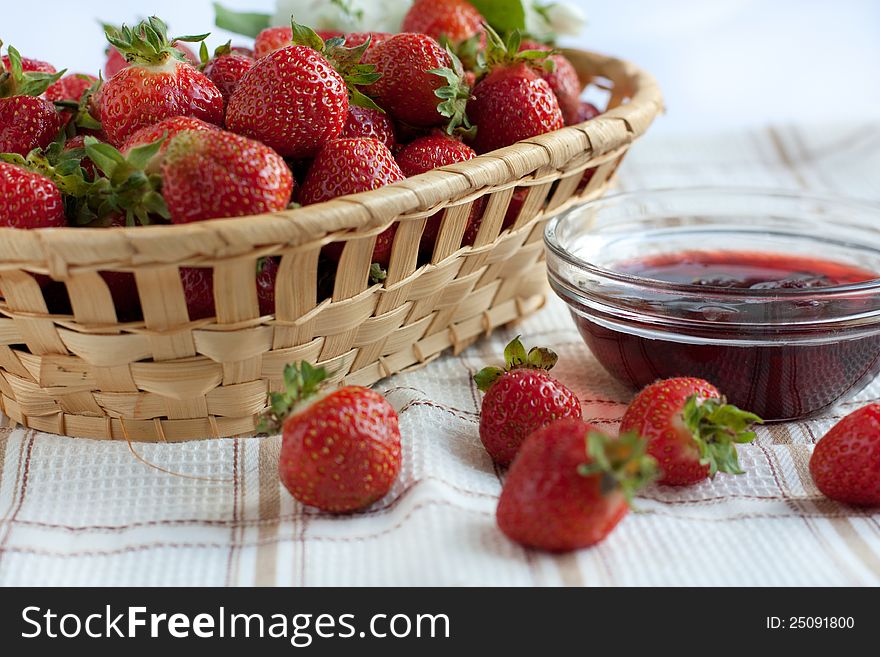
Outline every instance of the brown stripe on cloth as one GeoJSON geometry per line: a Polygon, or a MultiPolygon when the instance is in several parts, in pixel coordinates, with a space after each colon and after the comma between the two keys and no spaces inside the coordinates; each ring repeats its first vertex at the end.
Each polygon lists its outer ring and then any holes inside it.
{"type": "MultiPolygon", "coordinates": [[[[862,564],[876,576],[880,577],[880,558],[856,530],[849,518],[835,514],[840,512],[838,503],[823,497],[816,497],[802,502],[813,506],[822,513],[850,550],[862,564]]],[[[790,445],[789,447],[796,472],[805,489],[810,490],[816,489],[809,471],[809,460],[811,453],[808,445],[790,445]]]]}
{"type": "Polygon", "coordinates": [[[256,553],[255,577],[254,586],[276,586],[277,552],[277,538],[280,520],[280,501],[278,471],[278,462],[281,439],[279,435],[260,439],[258,453],[259,505],[258,509],[260,522],[258,533],[259,544],[256,553]]]}
{"type": "Polygon", "coordinates": [[[8,516],[9,522],[5,533],[0,541],[0,565],[14,526],[14,522],[22,507],[27,492],[29,473],[34,441],[34,430],[27,430],[27,438],[21,442],[22,447],[19,451],[19,461],[12,502],[12,513],[6,512],[4,519],[8,516]]]}

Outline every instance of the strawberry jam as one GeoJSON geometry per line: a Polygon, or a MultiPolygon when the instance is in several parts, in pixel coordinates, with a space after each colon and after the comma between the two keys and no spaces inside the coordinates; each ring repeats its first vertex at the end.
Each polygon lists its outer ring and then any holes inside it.
{"type": "Polygon", "coordinates": [[[818,413],[863,388],[880,370],[880,329],[875,320],[880,309],[876,289],[868,290],[859,284],[879,277],[875,272],[853,265],[811,257],[735,250],[731,251],[686,251],[621,261],[605,268],[614,274],[601,287],[601,294],[585,294],[579,302],[567,297],[580,332],[591,351],[610,374],[637,389],[663,377],[696,376],[712,382],[735,404],[768,420],[797,419],[818,413]]]}

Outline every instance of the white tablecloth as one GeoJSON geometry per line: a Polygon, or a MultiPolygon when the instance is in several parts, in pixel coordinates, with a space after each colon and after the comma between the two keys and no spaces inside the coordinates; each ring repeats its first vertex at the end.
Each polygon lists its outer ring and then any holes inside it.
{"type": "MultiPolygon", "coordinates": [[[[880,513],[841,506],[820,496],[806,469],[813,445],[834,421],[864,401],[880,399],[880,383],[819,420],[760,428],[757,442],[739,448],[746,476],[724,476],[684,490],[652,486],[637,499],[637,507],[602,545],[559,557],[524,549],[508,541],[495,527],[494,512],[503,474],[494,467],[479,442],[477,427],[480,397],[469,380],[483,364],[497,361],[507,339],[520,332],[528,343],[548,344],[561,353],[556,375],[581,397],[585,417],[613,431],[631,395],[598,367],[581,342],[562,304],[552,298],[547,307],[514,329],[499,332],[456,357],[445,356],[419,371],[396,376],[377,385],[400,413],[404,460],[401,476],[389,495],[366,512],[337,518],[297,504],[278,483],[276,468],[280,439],[227,439],[171,445],[134,445],[138,458],[126,443],[69,439],[8,426],[0,429],[0,584],[125,585],[874,585],[880,584],[880,513]],[[141,458],[170,472],[146,465],[141,458]]],[[[620,174],[621,189],[693,184],[758,185],[824,191],[880,201],[880,124],[816,129],[788,127],[688,140],[647,139],[636,146],[620,174]]]]}

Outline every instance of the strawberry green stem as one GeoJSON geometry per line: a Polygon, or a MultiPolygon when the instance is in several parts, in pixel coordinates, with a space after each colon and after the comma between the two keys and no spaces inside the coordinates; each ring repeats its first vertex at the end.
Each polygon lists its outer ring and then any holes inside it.
{"type": "Polygon", "coordinates": [[[326,369],[322,367],[316,368],[304,361],[299,363],[293,363],[286,366],[283,373],[284,383],[284,390],[280,392],[272,392],[269,396],[269,407],[261,417],[257,427],[258,433],[273,433],[279,431],[287,417],[295,413],[296,409],[305,401],[319,394],[324,383],[329,375],[326,369]]]}
{"type": "Polygon", "coordinates": [[[756,415],[729,404],[723,399],[706,399],[693,395],[687,399],[682,413],[683,421],[691,432],[700,452],[700,463],[709,466],[709,475],[714,476],[718,471],[733,474],[742,474],[735,444],[752,442],[756,437],[755,432],[748,429],[752,424],[764,422],[756,415]]]}
{"type": "Polygon", "coordinates": [[[585,439],[588,462],[580,465],[578,469],[579,474],[586,477],[601,475],[600,483],[602,494],[607,495],[617,490],[623,493],[629,503],[637,491],[655,479],[657,475],[657,462],[647,454],[647,441],[633,432],[624,433],[615,439],[596,431],[589,431],[585,439]]]}
{"type": "Polygon", "coordinates": [[[495,367],[487,367],[481,370],[473,377],[478,388],[484,392],[488,391],[492,384],[506,372],[516,369],[538,369],[548,371],[554,367],[558,360],[557,354],[548,348],[540,347],[533,347],[528,353],[520,340],[520,336],[516,336],[504,349],[505,364],[503,368],[495,367]]]}

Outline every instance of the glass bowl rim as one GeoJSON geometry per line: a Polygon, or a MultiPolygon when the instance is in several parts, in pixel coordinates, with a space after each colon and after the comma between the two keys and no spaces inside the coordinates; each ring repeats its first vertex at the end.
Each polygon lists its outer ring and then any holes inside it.
{"type": "MultiPolygon", "coordinates": [[[[616,271],[585,261],[561,245],[556,236],[558,225],[571,216],[616,201],[626,201],[638,198],[679,194],[697,194],[701,195],[718,194],[743,197],[759,197],[802,202],[815,202],[843,208],[850,207],[880,216],[880,203],[875,203],[867,199],[855,199],[824,194],[806,193],[783,189],[735,186],[726,187],[708,186],[664,187],[648,188],[617,193],[601,197],[569,209],[549,219],[543,234],[545,247],[556,256],[573,266],[598,276],[634,286],[688,294],[740,297],[770,300],[777,298],[789,298],[808,295],[813,298],[864,291],[880,290],[880,276],[860,282],[816,288],[796,289],[749,289],[675,283],[616,271]]],[[[839,222],[834,225],[865,231],[872,227],[854,223],[839,222]]],[[[880,257],[880,246],[876,251],[880,257]]]]}

